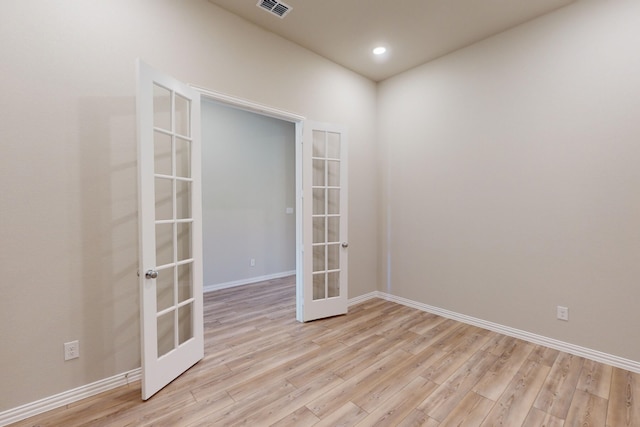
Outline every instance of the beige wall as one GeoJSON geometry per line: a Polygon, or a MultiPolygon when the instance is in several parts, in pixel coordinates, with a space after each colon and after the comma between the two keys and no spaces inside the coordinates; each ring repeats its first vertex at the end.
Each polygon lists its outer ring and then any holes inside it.
{"type": "Polygon", "coordinates": [[[430,305],[634,360],[640,362],[640,340],[636,339],[640,316],[640,161],[640,3],[636,1],[580,1],[571,6],[383,82],[379,88],[379,131],[382,165],[381,244],[380,290],[430,305]],[[569,306],[570,322],[555,320],[556,305],[569,306]]]}
{"type": "Polygon", "coordinates": [[[72,1],[21,0],[0,2],[0,105],[2,153],[0,163],[1,196],[0,247],[0,323],[2,380],[0,384],[0,411],[140,367],[139,352],[137,266],[137,212],[134,60],[138,57],[184,81],[296,113],[315,120],[345,124],[350,130],[350,298],[376,289],[376,263],[377,203],[375,134],[376,84],[279,38],[250,25],[203,0],[102,0],[72,1]],[[80,339],[81,359],[63,362],[63,342],[80,339]]]}
{"type": "Polygon", "coordinates": [[[204,286],[222,285],[296,270],[295,161],[295,124],[218,104],[205,101],[202,105],[202,127],[203,259],[204,286]],[[290,214],[285,213],[287,207],[294,209],[290,214]],[[250,259],[255,259],[255,266],[250,265],[250,259]]]}
{"type": "Polygon", "coordinates": [[[640,120],[639,4],[632,0],[609,2],[587,0],[381,83],[377,94],[375,84],[294,45],[250,25],[203,0],[107,0],[71,1],[24,0],[0,3],[0,139],[2,143],[0,213],[0,323],[2,380],[0,384],[0,411],[139,367],[137,263],[137,214],[134,63],[136,56],[184,81],[349,128],[350,298],[378,289],[435,306],[639,361],[640,345],[634,335],[640,316],[635,304],[640,296],[640,191],[640,120]],[[64,363],[61,343],[77,338],[81,343],[81,359],[64,363]],[[566,324],[555,320],[555,305],[569,305],[572,320],[566,324]]]}

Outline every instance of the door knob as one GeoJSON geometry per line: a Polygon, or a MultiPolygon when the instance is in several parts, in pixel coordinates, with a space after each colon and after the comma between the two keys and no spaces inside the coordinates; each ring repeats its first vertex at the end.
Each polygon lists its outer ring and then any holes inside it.
{"type": "Polygon", "coordinates": [[[347,248],[349,246],[348,242],[343,242],[341,246],[344,248],[347,248]]]}
{"type": "Polygon", "coordinates": [[[155,270],[147,270],[145,274],[145,278],[150,279],[156,279],[158,276],[158,272],[155,270]]]}

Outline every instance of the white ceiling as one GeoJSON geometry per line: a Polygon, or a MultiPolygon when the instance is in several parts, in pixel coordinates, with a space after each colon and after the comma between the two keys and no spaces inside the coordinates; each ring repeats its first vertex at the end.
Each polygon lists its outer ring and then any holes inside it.
{"type": "Polygon", "coordinates": [[[335,62],[375,81],[379,81],[547,13],[570,3],[576,0],[281,0],[293,9],[282,19],[256,6],[258,0],[208,0],[213,3],[267,30],[277,34],[335,62]],[[374,57],[371,51],[377,44],[388,47],[388,52],[381,57],[374,57]]]}

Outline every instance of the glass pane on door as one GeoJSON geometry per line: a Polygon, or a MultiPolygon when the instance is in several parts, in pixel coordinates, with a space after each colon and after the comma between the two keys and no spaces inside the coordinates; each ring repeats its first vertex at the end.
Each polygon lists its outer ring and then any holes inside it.
{"type": "Polygon", "coordinates": [[[327,213],[336,215],[340,213],[340,190],[338,189],[332,188],[327,190],[327,213]]]}
{"type": "Polygon", "coordinates": [[[156,177],[155,182],[155,220],[165,220],[173,218],[173,181],[170,179],[160,178],[156,177]]]}
{"type": "Polygon", "coordinates": [[[158,276],[156,280],[157,309],[157,311],[162,311],[174,305],[174,268],[169,268],[158,271],[158,276]]]}
{"type": "Polygon", "coordinates": [[[325,213],[326,202],[325,198],[325,194],[326,190],[323,188],[313,188],[313,215],[320,215],[325,213]]]}
{"type": "Polygon", "coordinates": [[[168,354],[194,336],[193,253],[192,180],[191,101],[157,84],[154,88],[154,162],[156,266],[161,268],[155,281],[156,287],[157,344],[158,357],[168,354]]]}
{"type": "Polygon", "coordinates": [[[318,274],[313,274],[313,300],[325,299],[326,294],[325,289],[325,273],[318,274]]]}
{"type": "Polygon", "coordinates": [[[172,91],[154,83],[153,88],[153,117],[154,127],[165,130],[171,130],[172,126],[171,125],[172,117],[171,112],[172,108],[171,105],[172,91]]]}
{"type": "Polygon", "coordinates": [[[165,133],[157,131],[154,131],[154,170],[156,174],[167,175],[172,175],[172,140],[171,136],[165,133]]]}
{"type": "Polygon", "coordinates": [[[340,267],[339,262],[339,258],[340,254],[339,249],[340,249],[339,244],[332,244],[327,246],[327,270],[339,270],[340,267]]]}
{"type": "Polygon", "coordinates": [[[190,100],[179,95],[175,95],[175,133],[179,135],[190,137],[191,135],[190,112],[190,100]]]}
{"type": "Polygon", "coordinates": [[[321,272],[325,271],[325,258],[326,260],[325,248],[326,248],[324,244],[320,245],[313,246],[313,272],[321,272]]]}
{"type": "Polygon", "coordinates": [[[312,180],[313,254],[313,299],[317,300],[331,298],[340,296],[340,285],[339,281],[341,268],[340,263],[341,250],[340,243],[340,193],[341,189],[340,164],[340,134],[314,130],[313,135],[313,163],[312,180]]]}
{"type": "Polygon", "coordinates": [[[332,186],[339,187],[340,185],[340,161],[327,161],[327,182],[328,186],[332,186]]]}
{"type": "Polygon", "coordinates": [[[327,218],[328,227],[327,240],[328,243],[339,242],[340,236],[340,216],[332,216],[327,218]]]}
{"type": "Polygon", "coordinates": [[[189,178],[191,177],[190,164],[190,157],[191,159],[190,150],[190,141],[180,138],[176,138],[176,176],[180,177],[189,178]]]}
{"type": "Polygon", "coordinates": [[[193,280],[192,263],[186,263],[178,266],[178,303],[184,302],[184,301],[193,297],[193,290],[192,282],[193,280]]]}
{"type": "Polygon", "coordinates": [[[318,131],[314,131],[313,134],[313,154],[312,154],[314,158],[325,158],[326,148],[326,132],[318,131]]]}
{"type": "Polygon", "coordinates": [[[173,263],[174,255],[173,224],[162,223],[160,224],[156,224],[156,262],[157,266],[161,266],[173,263]]]}
{"type": "Polygon", "coordinates": [[[326,162],[321,159],[313,159],[313,186],[323,186],[325,183],[325,166],[326,162]]]}
{"type": "Polygon", "coordinates": [[[336,159],[340,159],[340,153],[341,147],[340,134],[331,132],[326,132],[326,136],[327,158],[336,159]]]}
{"type": "Polygon", "coordinates": [[[178,332],[179,340],[178,344],[180,345],[184,343],[193,337],[193,316],[192,303],[181,306],[178,310],[178,332]]]}
{"type": "Polygon", "coordinates": [[[176,219],[187,219],[191,218],[192,214],[191,209],[191,182],[182,180],[176,180],[176,219]]]}
{"type": "Polygon", "coordinates": [[[327,279],[328,297],[338,297],[340,294],[340,285],[339,280],[340,272],[332,272],[327,274],[327,279]]]}
{"type": "Polygon", "coordinates": [[[191,223],[177,223],[177,257],[176,261],[181,261],[186,260],[192,257],[191,251],[192,245],[191,223]]]}
{"type": "Polygon", "coordinates": [[[165,355],[169,352],[174,349],[174,341],[175,343],[174,335],[175,331],[174,322],[174,311],[170,311],[158,317],[157,322],[157,335],[158,345],[157,347],[158,357],[165,355]]]}
{"type": "Polygon", "coordinates": [[[324,216],[320,217],[316,217],[312,218],[313,224],[313,243],[325,243],[325,220],[326,220],[324,216]]]}

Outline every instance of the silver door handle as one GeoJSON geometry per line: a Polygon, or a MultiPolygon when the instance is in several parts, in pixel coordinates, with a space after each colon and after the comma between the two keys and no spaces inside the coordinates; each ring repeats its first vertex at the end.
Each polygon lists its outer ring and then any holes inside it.
{"type": "Polygon", "coordinates": [[[156,279],[158,276],[158,272],[155,270],[148,270],[147,272],[146,270],[145,277],[147,279],[156,279]]]}
{"type": "Polygon", "coordinates": [[[344,248],[347,248],[349,246],[348,242],[344,242],[340,245],[344,248]]]}

